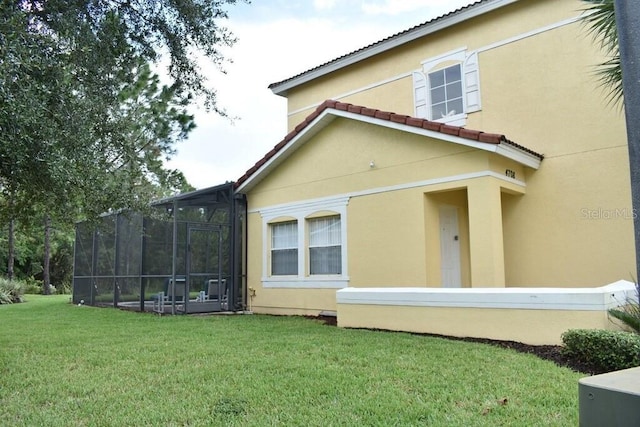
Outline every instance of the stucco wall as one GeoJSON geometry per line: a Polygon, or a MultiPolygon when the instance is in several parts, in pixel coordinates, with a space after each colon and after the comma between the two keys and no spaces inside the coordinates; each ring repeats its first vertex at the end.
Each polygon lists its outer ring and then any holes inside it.
{"type": "MultiPolygon", "coordinates": [[[[515,71],[522,67],[528,75],[549,76],[548,87],[553,87],[564,79],[572,79],[566,73],[551,75],[552,70],[566,70],[565,66],[571,66],[573,70],[585,64],[583,78],[592,78],[592,66],[602,61],[599,52],[593,48],[592,40],[578,23],[573,23],[559,29],[549,29],[542,38],[552,39],[541,42],[540,35],[518,39],[523,36],[575,18],[585,3],[575,0],[521,0],[516,3],[477,17],[360,62],[339,71],[289,90],[287,96],[290,130],[303,120],[318,104],[327,99],[333,99],[413,115],[413,106],[410,72],[420,69],[422,62],[456,49],[465,48],[469,51],[482,49],[480,61],[483,97],[483,104],[489,101],[500,104],[502,100],[513,100],[511,93],[515,88],[500,82],[503,78],[521,78],[515,71]],[[486,83],[507,90],[490,95],[484,95],[486,83]],[[483,58],[489,54],[501,56],[499,62],[492,57],[483,58]],[[497,81],[492,77],[495,73],[501,78],[497,81]],[[565,56],[556,56],[560,50],[565,56]],[[404,92],[408,96],[397,96],[404,92]]],[[[480,113],[476,113],[473,125],[481,125],[485,129],[491,130],[492,124],[501,125],[503,120],[499,118],[495,123],[485,118],[486,108],[480,113]]],[[[537,82],[535,86],[528,89],[534,97],[541,82],[537,82]]],[[[517,104],[517,108],[535,109],[530,107],[517,104]]],[[[503,108],[514,107],[513,103],[507,103],[503,108]]],[[[551,92],[549,96],[558,97],[558,92],[551,92]]],[[[416,25],[421,22],[417,16],[416,25]]]]}
{"type": "MultiPolygon", "coordinates": [[[[304,284],[296,288],[279,289],[277,285],[262,283],[269,274],[269,237],[264,212],[275,207],[284,209],[313,201],[341,196],[348,200],[346,208],[347,239],[346,246],[348,265],[345,274],[348,286],[440,286],[438,205],[456,206],[459,211],[462,286],[471,286],[471,269],[467,186],[473,186],[477,179],[464,177],[475,174],[497,174],[494,169],[505,167],[520,170],[515,162],[481,150],[357,121],[339,118],[316,134],[247,194],[249,211],[248,284],[257,292],[251,303],[255,311],[275,312],[286,306],[311,313],[323,310],[335,310],[335,289],[314,289],[314,285],[304,284]]],[[[480,198],[475,208],[482,212],[500,211],[500,203],[480,198]]],[[[505,181],[502,185],[515,188],[519,187],[505,181]]],[[[278,214],[277,219],[287,219],[287,214],[278,214]]]]}
{"type": "Polygon", "coordinates": [[[368,328],[436,334],[460,337],[471,337],[522,342],[537,345],[561,345],[561,334],[570,329],[620,329],[622,325],[610,319],[607,310],[635,297],[635,284],[627,281],[619,281],[602,287],[573,289],[565,288],[545,288],[529,289],[507,288],[479,289],[374,288],[350,288],[339,291],[337,297],[338,325],[342,327],[368,328]]]}
{"type": "Polygon", "coordinates": [[[514,309],[497,309],[385,306],[366,305],[350,306],[338,305],[338,327],[380,329],[388,330],[434,334],[458,337],[470,337],[521,342],[534,345],[560,345],[562,333],[573,328],[602,329],[614,329],[605,312],[554,310],[545,311],[514,309]]]}
{"type": "MultiPolygon", "coordinates": [[[[596,67],[603,59],[598,47],[581,23],[573,21],[585,6],[581,1],[522,0],[513,4],[344,69],[288,91],[290,128],[300,122],[319,103],[328,98],[410,115],[414,114],[410,72],[419,69],[423,60],[463,47],[470,51],[479,49],[480,80],[482,109],[468,115],[466,127],[504,134],[516,142],[546,155],[539,170],[517,167],[516,176],[527,183],[526,196],[502,195],[506,286],[596,286],[622,277],[630,279],[634,268],[633,230],[629,183],[629,170],[623,114],[619,108],[606,102],[606,93],[597,82],[596,67]]],[[[413,176],[392,159],[388,162],[399,166],[387,168],[386,180],[416,180],[418,174],[440,173],[446,176],[448,164],[436,165],[434,170],[413,170],[413,176]]],[[[361,159],[358,164],[345,165],[355,174],[367,172],[367,160],[361,159]]],[[[363,148],[382,168],[387,160],[374,153],[372,146],[363,148]]],[[[501,174],[507,168],[494,156],[490,168],[501,174]]],[[[367,186],[382,185],[371,175],[359,175],[367,186]]],[[[316,194],[311,184],[290,199],[316,194]]],[[[337,135],[343,131],[335,126],[337,141],[350,140],[350,136],[337,135]]],[[[337,192],[346,191],[341,182],[333,187],[337,192]]],[[[418,272],[406,275],[418,278],[418,272]]],[[[404,143],[396,146],[403,151],[404,143]]]]}

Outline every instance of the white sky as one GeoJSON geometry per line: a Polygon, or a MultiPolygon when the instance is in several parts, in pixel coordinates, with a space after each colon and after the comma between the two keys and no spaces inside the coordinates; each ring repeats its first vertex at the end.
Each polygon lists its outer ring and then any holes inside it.
{"type": "Polygon", "coordinates": [[[268,88],[269,84],[281,81],[328,61],[473,2],[473,0],[254,0],[251,5],[241,3],[229,8],[229,19],[223,22],[239,40],[225,55],[234,62],[225,65],[226,75],[222,74],[213,67],[202,66],[212,85],[218,92],[218,105],[236,118],[233,122],[202,110],[195,111],[197,127],[186,140],[177,145],[177,153],[167,165],[183,172],[190,183],[198,189],[236,180],[286,135],[286,99],[272,93],[268,88]]]}

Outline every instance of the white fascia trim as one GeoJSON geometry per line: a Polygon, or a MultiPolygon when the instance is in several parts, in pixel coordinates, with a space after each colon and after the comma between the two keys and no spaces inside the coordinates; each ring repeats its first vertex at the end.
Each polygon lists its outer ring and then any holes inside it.
{"type": "Polygon", "coordinates": [[[307,289],[343,289],[349,286],[349,277],[342,277],[333,279],[329,278],[325,279],[321,278],[308,277],[303,279],[295,278],[290,280],[288,279],[282,279],[271,277],[262,277],[262,284],[263,288],[272,288],[307,289]]]}
{"type": "Polygon", "coordinates": [[[303,217],[318,211],[323,210],[335,211],[342,214],[344,211],[346,215],[345,208],[348,204],[349,200],[349,196],[338,196],[340,197],[323,198],[315,199],[293,204],[280,205],[259,209],[261,216],[268,221],[281,216],[303,217]]]}
{"type": "MultiPolygon", "coordinates": [[[[330,98],[334,100],[338,100],[363,92],[388,84],[406,78],[411,77],[413,71],[403,73],[390,78],[385,79],[350,91],[340,94],[330,98]]],[[[289,117],[302,112],[311,110],[316,108],[325,101],[321,101],[301,108],[287,113],[288,118],[289,117]]]]}
{"type": "MultiPolygon", "coordinates": [[[[444,184],[473,179],[485,177],[492,177],[521,187],[526,189],[526,183],[522,181],[500,174],[494,171],[486,170],[482,171],[469,173],[412,182],[389,186],[372,188],[364,190],[321,198],[305,200],[292,204],[284,204],[252,209],[247,210],[249,214],[258,213],[264,218],[274,218],[301,211],[307,211],[306,206],[329,206],[333,203],[337,206],[342,205],[346,207],[350,198],[403,190],[440,184],[444,184]]],[[[333,210],[337,210],[334,206],[333,210]]]]}
{"type": "Polygon", "coordinates": [[[486,177],[491,177],[520,186],[525,189],[526,185],[523,181],[517,180],[488,170],[486,171],[482,171],[446,177],[437,178],[415,182],[402,184],[391,186],[374,188],[352,193],[350,197],[358,197],[388,192],[397,191],[420,187],[427,187],[432,185],[443,184],[479,178],[486,177]]]}
{"type": "Polygon", "coordinates": [[[538,157],[511,145],[505,144],[495,144],[480,142],[457,136],[445,134],[441,132],[433,131],[404,124],[362,115],[345,111],[332,109],[331,114],[342,117],[406,132],[474,148],[481,150],[495,153],[515,161],[526,166],[538,169],[541,161],[538,157]]]}
{"type": "Polygon", "coordinates": [[[622,280],[606,286],[595,288],[431,288],[347,288],[337,291],[336,304],[429,307],[499,308],[504,309],[560,310],[577,311],[604,311],[622,305],[635,294],[635,283],[622,280]]]}
{"type": "Polygon", "coordinates": [[[478,47],[477,52],[484,52],[490,50],[515,42],[552,30],[577,22],[581,19],[582,15],[573,17],[542,27],[523,33],[517,35],[479,48],[478,47]]]}
{"type": "Polygon", "coordinates": [[[496,153],[502,156],[513,160],[523,165],[527,166],[536,170],[540,167],[541,163],[541,159],[538,157],[530,154],[523,150],[511,145],[503,143],[496,145],[496,153]]]}
{"type": "Polygon", "coordinates": [[[470,7],[469,9],[455,14],[453,16],[441,18],[430,24],[426,23],[425,25],[409,30],[405,33],[397,36],[391,36],[389,40],[384,40],[379,42],[368,48],[363,48],[362,50],[352,54],[347,54],[345,58],[336,60],[332,63],[325,66],[320,66],[316,69],[306,72],[301,75],[272,88],[272,92],[277,95],[285,96],[288,90],[299,85],[333,72],[347,66],[361,61],[430,34],[432,34],[465,21],[508,5],[514,3],[519,0],[494,0],[484,4],[470,7]]]}

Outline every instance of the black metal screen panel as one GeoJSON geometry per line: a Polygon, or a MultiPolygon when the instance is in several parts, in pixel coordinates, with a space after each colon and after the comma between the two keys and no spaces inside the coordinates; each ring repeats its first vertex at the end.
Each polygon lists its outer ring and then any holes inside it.
{"type": "Polygon", "coordinates": [[[145,218],[144,235],[144,250],[142,256],[143,260],[142,275],[147,276],[162,275],[168,275],[172,274],[173,246],[173,224],[169,222],[156,219],[145,218]]]}
{"type": "MultiPolygon", "coordinates": [[[[137,213],[127,212],[103,216],[99,224],[79,223],[76,228],[74,263],[73,302],[77,303],[120,306],[148,310],[151,302],[162,292],[166,295],[176,287],[169,287],[174,277],[176,284],[186,286],[182,310],[192,302],[209,302],[209,289],[218,289],[218,300],[223,293],[230,299],[224,308],[220,304],[211,311],[242,308],[241,275],[239,248],[242,240],[240,216],[244,205],[244,200],[234,197],[233,184],[229,184],[164,200],[154,205],[153,212],[144,215],[137,213]]],[[[209,310],[213,306],[203,306],[197,310],[209,310]]]]}

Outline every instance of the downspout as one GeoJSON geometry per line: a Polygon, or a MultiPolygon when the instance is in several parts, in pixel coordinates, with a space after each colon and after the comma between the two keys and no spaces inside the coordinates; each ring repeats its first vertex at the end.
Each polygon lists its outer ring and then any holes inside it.
{"type": "Polygon", "coordinates": [[[243,287],[244,307],[247,307],[247,301],[249,305],[249,310],[251,313],[251,304],[255,291],[252,289],[248,289],[247,264],[248,260],[247,254],[248,248],[248,207],[246,195],[242,193],[243,214],[242,212],[243,220],[241,226],[242,239],[241,256],[241,266],[242,264],[241,272],[243,287]],[[253,291],[253,295],[249,293],[253,291]]]}
{"type": "MultiPolygon", "coordinates": [[[[245,194],[235,192],[235,186],[231,186],[232,200],[232,208],[233,212],[232,219],[233,253],[233,261],[232,265],[234,281],[239,284],[233,287],[241,292],[241,300],[239,301],[241,305],[241,310],[245,311],[247,307],[249,293],[247,287],[246,273],[247,269],[247,256],[246,256],[248,237],[247,228],[247,206],[245,194]]],[[[235,298],[232,304],[236,304],[235,298]]]]}
{"type": "Polygon", "coordinates": [[[231,264],[233,280],[233,287],[230,289],[232,293],[229,299],[229,304],[233,306],[234,311],[239,309],[244,311],[246,308],[246,284],[243,279],[244,263],[244,246],[247,245],[243,243],[244,231],[242,218],[246,216],[246,205],[244,195],[240,193],[235,193],[235,189],[232,185],[230,188],[231,210],[231,237],[232,235],[231,249],[232,259],[231,264]],[[240,296],[235,294],[240,292],[240,296]]]}

